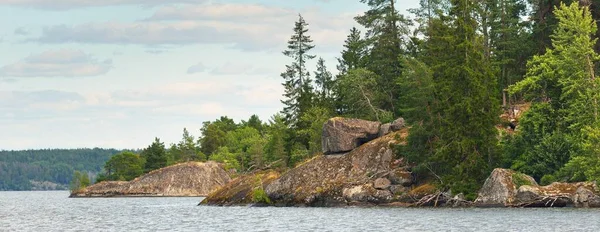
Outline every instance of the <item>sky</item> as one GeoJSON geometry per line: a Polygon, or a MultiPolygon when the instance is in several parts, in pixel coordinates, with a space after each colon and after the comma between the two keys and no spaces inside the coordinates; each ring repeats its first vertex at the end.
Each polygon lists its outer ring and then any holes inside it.
{"type": "MultiPolygon", "coordinates": [[[[0,0],[0,150],[95,147],[129,149],[146,147],[157,137],[167,145],[180,141],[184,127],[197,137],[203,121],[211,121],[221,116],[228,116],[238,122],[256,113],[264,122],[283,108],[280,101],[283,90],[280,74],[291,60],[282,54],[299,14],[303,16],[309,25],[309,32],[316,46],[312,54],[324,58],[329,69],[335,74],[336,60],[350,28],[357,25],[352,18],[368,9],[358,0],[110,0],[0,0]]],[[[397,0],[401,13],[418,5],[418,0],[397,0]]]]}

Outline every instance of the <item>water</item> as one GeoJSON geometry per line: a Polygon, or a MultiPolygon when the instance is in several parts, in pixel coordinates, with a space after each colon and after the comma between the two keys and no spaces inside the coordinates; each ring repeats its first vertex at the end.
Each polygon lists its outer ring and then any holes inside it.
{"type": "Polygon", "coordinates": [[[74,199],[68,198],[68,192],[0,192],[0,231],[242,231],[246,232],[253,231],[600,231],[600,209],[427,209],[385,208],[286,208],[220,207],[196,206],[202,198],[106,198],[74,199]]]}

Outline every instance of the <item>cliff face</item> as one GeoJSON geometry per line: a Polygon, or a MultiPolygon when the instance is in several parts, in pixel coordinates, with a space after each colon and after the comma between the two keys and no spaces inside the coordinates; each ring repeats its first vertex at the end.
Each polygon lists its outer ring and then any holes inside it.
{"type": "Polygon", "coordinates": [[[207,196],[213,191],[229,182],[230,178],[226,171],[218,164],[214,162],[200,163],[202,162],[188,162],[171,166],[156,170],[135,179],[129,182],[117,181],[110,181],[97,183],[71,195],[71,197],[102,197],[125,196],[207,196]]]}

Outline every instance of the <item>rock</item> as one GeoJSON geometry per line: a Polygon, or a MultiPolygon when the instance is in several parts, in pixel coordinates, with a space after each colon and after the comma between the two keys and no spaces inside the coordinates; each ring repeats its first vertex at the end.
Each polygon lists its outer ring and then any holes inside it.
{"type": "Polygon", "coordinates": [[[387,176],[392,183],[393,184],[398,185],[409,186],[413,184],[413,178],[412,173],[403,169],[398,169],[393,171],[387,176]]]}
{"type": "Polygon", "coordinates": [[[351,151],[363,144],[377,138],[381,123],[357,119],[350,119],[338,117],[327,120],[323,127],[322,138],[322,149],[324,154],[337,154],[351,151]]]}
{"type": "Polygon", "coordinates": [[[360,199],[369,199],[368,202],[384,202],[392,193],[388,190],[378,190],[373,187],[373,183],[377,178],[381,178],[391,171],[391,164],[394,159],[393,149],[391,145],[397,144],[405,140],[407,133],[403,132],[395,132],[368,142],[344,155],[325,155],[317,156],[284,173],[276,180],[267,186],[265,190],[271,200],[281,205],[303,205],[310,206],[345,205],[349,201],[360,199]],[[355,187],[368,185],[362,193],[371,195],[362,198],[360,194],[355,197],[348,197],[349,191],[355,187]],[[367,188],[375,190],[366,192],[367,188]],[[346,190],[346,196],[343,195],[346,190]]]}
{"type": "Polygon", "coordinates": [[[220,164],[213,162],[208,162],[204,163],[198,162],[188,162],[167,167],[152,171],[129,182],[116,181],[101,182],[88,187],[71,195],[71,197],[102,197],[125,196],[206,196],[211,192],[224,185],[230,181],[230,177],[220,164]]]}
{"type": "Polygon", "coordinates": [[[344,199],[349,202],[364,202],[380,204],[383,203],[387,203],[391,201],[393,197],[390,191],[386,190],[381,190],[375,189],[372,185],[366,184],[367,185],[362,185],[345,188],[342,191],[344,199]]]}
{"type": "Polygon", "coordinates": [[[587,208],[596,208],[600,207],[600,196],[596,195],[593,191],[586,187],[581,186],[577,189],[573,197],[573,202],[576,207],[587,208]]]}
{"type": "Polygon", "coordinates": [[[391,123],[390,127],[391,131],[395,132],[400,130],[404,128],[405,126],[405,120],[402,118],[398,118],[391,123]]]}
{"type": "Polygon", "coordinates": [[[222,187],[213,192],[200,203],[200,205],[216,205],[220,206],[239,205],[244,205],[253,204],[253,192],[259,189],[263,189],[269,184],[279,177],[279,173],[275,171],[264,171],[243,175],[238,177],[222,187]]]}
{"type": "Polygon", "coordinates": [[[473,202],[467,201],[462,193],[458,194],[452,198],[447,200],[446,205],[444,206],[448,207],[459,208],[465,207],[469,207],[473,206],[473,202]]]}
{"type": "Polygon", "coordinates": [[[391,185],[389,189],[393,195],[401,195],[409,192],[410,189],[404,186],[400,185],[391,185]]]}
{"type": "Polygon", "coordinates": [[[570,206],[589,207],[590,199],[593,203],[597,197],[594,193],[595,186],[592,182],[564,183],[556,182],[546,186],[534,186],[524,185],[519,188],[516,195],[514,206],[525,207],[561,207],[570,206]]]}
{"type": "Polygon", "coordinates": [[[507,206],[512,205],[515,201],[515,197],[517,193],[517,187],[524,184],[528,185],[537,186],[536,181],[531,177],[511,170],[498,168],[493,170],[490,176],[486,180],[478,194],[478,196],[474,203],[478,206],[482,207],[499,206],[507,206]]]}
{"type": "Polygon", "coordinates": [[[390,133],[391,131],[391,123],[387,123],[382,125],[381,125],[379,129],[378,137],[381,137],[386,135],[390,133]]]}
{"type": "Polygon", "coordinates": [[[375,189],[385,190],[389,189],[390,185],[391,185],[391,181],[386,178],[379,178],[375,180],[373,185],[375,189]]]}

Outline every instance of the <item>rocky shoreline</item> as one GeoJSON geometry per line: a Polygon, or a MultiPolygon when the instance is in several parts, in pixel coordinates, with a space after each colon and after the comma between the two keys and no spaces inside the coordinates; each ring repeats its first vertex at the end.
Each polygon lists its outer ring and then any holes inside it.
{"type": "Polygon", "coordinates": [[[409,131],[404,126],[404,120],[399,119],[390,124],[384,124],[356,119],[334,118],[324,124],[322,145],[324,154],[313,158],[284,173],[269,172],[265,171],[243,175],[230,182],[204,199],[199,205],[229,206],[233,205],[333,207],[361,206],[402,207],[600,207],[600,198],[596,184],[591,182],[577,183],[556,183],[546,186],[539,186],[532,177],[506,169],[494,169],[479,192],[476,201],[467,201],[462,194],[454,195],[448,192],[441,192],[434,186],[425,182],[416,180],[411,173],[411,167],[403,159],[394,155],[394,146],[405,143],[409,131]],[[256,202],[256,193],[264,194],[266,201],[256,202]]]}

